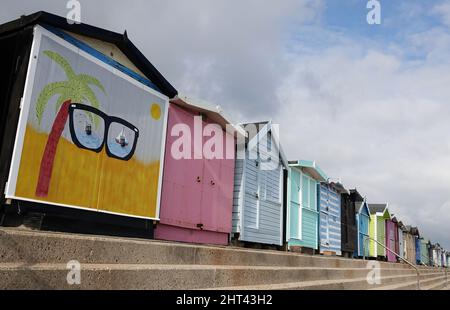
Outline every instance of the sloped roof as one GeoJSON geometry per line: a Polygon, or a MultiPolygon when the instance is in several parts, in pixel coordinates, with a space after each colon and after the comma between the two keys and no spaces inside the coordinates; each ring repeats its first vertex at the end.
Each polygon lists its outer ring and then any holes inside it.
{"type": "Polygon", "coordinates": [[[228,129],[226,125],[231,125],[229,129],[234,129],[239,135],[245,136],[246,134],[245,130],[240,126],[235,124],[224,112],[221,107],[217,105],[215,106],[207,102],[193,99],[186,96],[178,95],[176,97],[170,100],[170,102],[178,106],[186,108],[197,112],[206,114],[209,119],[218,124],[224,129],[228,129]]]}
{"type": "Polygon", "coordinates": [[[126,31],[122,34],[117,33],[107,30],[86,24],[68,24],[67,19],[44,11],[41,11],[30,15],[23,16],[16,20],[0,25],[0,35],[6,35],[38,24],[51,26],[66,31],[111,43],[117,46],[132,63],[167,97],[172,98],[177,95],[177,91],[163,76],[138,49],[128,37],[126,31]]]}
{"type": "Polygon", "coordinates": [[[367,213],[370,214],[370,210],[366,201],[366,200],[362,201],[356,201],[355,204],[355,214],[360,213],[361,213],[363,208],[367,208],[367,213]]]}
{"type": "MultiPolygon", "coordinates": [[[[280,142],[279,135],[271,120],[268,121],[264,121],[252,123],[241,124],[239,125],[244,126],[251,124],[256,125],[257,132],[252,133],[248,133],[248,149],[252,149],[260,142],[262,138],[266,137],[270,131],[271,135],[275,142],[279,147],[279,154],[283,167],[288,168],[288,162],[281,144],[280,142]],[[264,126],[258,126],[262,124],[264,126]]],[[[245,131],[245,126],[244,128],[245,131]]]]}
{"type": "Polygon", "coordinates": [[[387,207],[387,204],[383,203],[385,204],[369,204],[369,209],[371,214],[381,213],[384,212],[387,207]]]}
{"type": "Polygon", "coordinates": [[[328,180],[328,178],[324,171],[317,165],[315,161],[303,160],[297,160],[293,161],[289,161],[289,166],[299,167],[303,169],[315,179],[320,182],[324,182],[328,180]]]}
{"type": "Polygon", "coordinates": [[[411,231],[410,229],[411,234],[415,235],[420,236],[419,230],[418,227],[411,227],[411,231]]]}
{"type": "Polygon", "coordinates": [[[343,184],[339,181],[337,182],[330,182],[331,185],[335,188],[337,192],[341,194],[346,193],[346,194],[350,193],[348,191],[343,184]]]}
{"type": "Polygon", "coordinates": [[[352,195],[353,196],[355,201],[364,201],[364,197],[362,197],[362,195],[358,192],[356,188],[354,189],[350,189],[350,195],[352,195]]]}

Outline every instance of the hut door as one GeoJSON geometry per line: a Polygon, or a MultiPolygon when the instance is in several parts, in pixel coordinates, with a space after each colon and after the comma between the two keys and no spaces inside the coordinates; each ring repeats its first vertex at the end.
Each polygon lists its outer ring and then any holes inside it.
{"type": "Polygon", "coordinates": [[[320,242],[322,247],[329,247],[330,245],[330,225],[332,225],[331,220],[329,213],[330,205],[330,192],[328,188],[326,186],[320,185],[320,196],[324,195],[322,196],[326,199],[319,202],[324,204],[320,209],[320,220],[322,224],[320,226],[320,237],[321,235],[320,242]]]}
{"type": "Polygon", "coordinates": [[[392,223],[390,226],[389,233],[390,244],[389,244],[391,248],[391,250],[395,250],[395,234],[392,223]]]}
{"type": "MultiPolygon", "coordinates": [[[[201,220],[197,225],[198,228],[211,231],[227,233],[231,230],[232,216],[230,206],[232,206],[233,192],[234,168],[234,160],[218,158],[209,159],[203,158],[203,174],[201,182],[201,220]]],[[[229,134],[222,130],[223,135],[222,140],[223,145],[226,145],[229,134]]],[[[210,139],[210,135],[203,137],[203,146],[210,139]]],[[[203,121],[204,128],[210,123],[203,121]]]]}
{"type": "Polygon", "coordinates": [[[301,239],[301,229],[300,214],[301,210],[300,209],[300,196],[301,198],[300,192],[301,188],[300,183],[300,179],[301,175],[297,170],[293,168],[291,172],[290,207],[290,237],[296,239],[301,239]]]}
{"type": "Polygon", "coordinates": [[[259,229],[259,218],[260,196],[260,187],[261,177],[260,164],[258,160],[250,159],[246,161],[246,167],[245,167],[247,175],[245,181],[245,201],[244,220],[244,226],[248,228],[255,229],[259,229]]]}
{"type": "MultiPolygon", "coordinates": [[[[197,225],[201,223],[201,213],[200,208],[204,169],[204,165],[202,160],[194,160],[186,159],[176,160],[168,151],[165,157],[164,171],[160,217],[162,224],[178,226],[190,229],[198,229],[197,225]]],[[[194,125],[193,115],[172,104],[169,107],[168,127],[169,131],[177,124],[186,124],[192,129],[194,125]]],[[[172,145],[178,137],[167,134],[167,147],[170,151],[172,145]]],[[[191,141],[191,150],[195,151],[193,141],[191,141]]],[[[193,152],[190,156],[194,156],[193,152]]]]}
{"type": "Polygon", "coordinates": [[[330,216],[326,213],[322,213],[321,215],[322,219],[320,220],[323,220],[325,225],[322,226],[323,231],[322,232],[321,245],[325,247],[329,247],[330,243],[329,229],[330,225],[330,216]]]}
{"type": "Polygon", "coordinates": [[[394,261],[396,260],[396,256],[391,252],[396,250],[395,247],[395,238],[394,225],[392,221],[386,221],[386,229],[387,243],[386,245],[391,251],[386,251],[388,252],[386,254],[387,256],[389,261],[394,261]]]}
{"type": "Polygon", "coordinates": [[[369,250],[368,241],[365,245],[364,243],[365,237],[368,236],[369,229],[368,224],[369,226],[369,221],[368,217],[364,214],[361,213],[359,217],[360,232],[359,233],[359,239],[360,255],[364,251],[366,256],[370,255],[369,254],[369,250]]]}
{"type": "Polygon", "coordinates": [[[201,205],[200,210],[201,218],[200,222],[196,224],[199,229],[206,230],[216,231],[219,226],[219,222],[221,219],[216,215],[220,207],[219,195],[221,182],[220,181],[220,171],[221,169],[220,160],[215,159],[209,160],[205,159],[203,162],[203,172],[201,186],[201,205]]]}

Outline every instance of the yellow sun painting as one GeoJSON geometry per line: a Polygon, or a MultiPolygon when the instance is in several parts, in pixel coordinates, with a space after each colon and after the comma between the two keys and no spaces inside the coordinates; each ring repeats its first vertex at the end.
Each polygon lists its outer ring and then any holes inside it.
{"type": "Polygon", "coordinates": [[[158,120],[161,118],[161,106],[155,103],[151,105],[151,115],[153,119],[158,120]]]}

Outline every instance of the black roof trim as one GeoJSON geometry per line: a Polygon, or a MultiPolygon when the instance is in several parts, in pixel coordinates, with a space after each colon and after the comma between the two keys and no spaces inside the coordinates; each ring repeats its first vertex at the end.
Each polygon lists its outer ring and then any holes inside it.
{"type": "Polygon", "coordinates": [[[30,15],[22,16],[16,20],[0,25],[0,35],[11,33],[33,25],[41,23],[45,24],[78,34],[109,42],[115,44],[136,66],[139,70],[161,90],[161,92],[170,98],[174,98],[178,93],[177,91],[151,63],[128,38],[127,33],[121,34],[93,26],[86,24],[69,24],[65,18],[47,12],[41,11],[30,15]]]}
{"type": "Polygon", "coordinates": [[[358,192],[356,188],[354,189],[350,189],[350,194],[356,203],[357,202],[362,202],[364,201],[364,197],[362,197],[362,195],[358,192]]]}

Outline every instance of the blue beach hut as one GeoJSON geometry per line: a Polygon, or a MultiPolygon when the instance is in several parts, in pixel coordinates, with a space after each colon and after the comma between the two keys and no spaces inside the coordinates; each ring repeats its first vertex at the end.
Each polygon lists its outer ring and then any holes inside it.
{"type": "MultiPolygon", "coordinates": [[[[364,247],[363,244],[365,238],[369,236],[370,212],[366,199],[361,196],[359,192],[355,189],[350,190],[351,201],[355,204],[355,212],[357,227],[357,246],[355,250],[355,257],[361,257],[365,255],[363,251],[364,247]]],[[[366,246],[364,251],[366,252],[365,256],[369,256],[369,247],[366,246]]]]}
{"type": "Polygon", "coordinates": [[[333,182],[321,182],[318,186],[318,199],[319,221],[319,249],[321,254],[341,255],[341,193],[346,191],[340,182],[335,183],[333,182]]]}

